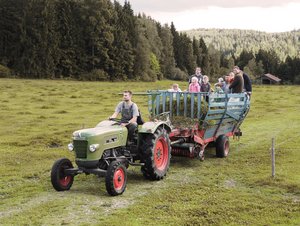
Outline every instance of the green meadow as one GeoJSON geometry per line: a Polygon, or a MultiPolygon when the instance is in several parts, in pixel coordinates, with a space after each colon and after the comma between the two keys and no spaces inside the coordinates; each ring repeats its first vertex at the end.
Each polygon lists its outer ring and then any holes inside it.
{"type": "MultiPolygon", "coordinates": [[[[78,129],[92,127],[112,114],[116,105],[122,97],[119,93],[127,89],[137,92],[153,89],[168,89],[173,82],[168,80],[150,83],[138,82],[94,82],[0,79],[0,225],[177,225],[300,225],[300,86],[254,86],[250,112],[241,127],[243,135],[239,140],[230,138],[231,147],[229,157],[225,159],[216,158],[214,148],[207,148],[204,162],[184,157],[172,157],[169,171],[166,178],[160,181],[149,181],[143,178],[140,167],[129,166],[127,188],[123,195],[115,197],[108,196],[105,187],[105,180],[94,175],[77,175],[70,191],[57,193],[52,187],[50,180],[50,173],[52,165],[57,158],[68,157],[74,162],[74,155],[65,148],[71,139],[72,132],[78,129]],[[276,178],[271,178],[271,159],[270,150],[272,137],[275,137],[276,165],[276,178]]],[[[144,118],[148,119],[147,104],[147,96],[135,95],[133,99],[140,107],[144,118]]],[[[181,89],[185,89],[188,84],[179,81],[181,89]]]]}

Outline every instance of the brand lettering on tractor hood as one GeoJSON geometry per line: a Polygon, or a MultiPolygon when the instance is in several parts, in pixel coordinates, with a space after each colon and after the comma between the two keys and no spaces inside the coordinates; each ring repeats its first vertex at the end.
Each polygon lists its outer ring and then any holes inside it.
{"type": "Polygon", "coordinates": [[[117,142],[118,138],[116,137],[109,137],[111,138],[106,138],[105,143],[106,144],[117,142]]]}

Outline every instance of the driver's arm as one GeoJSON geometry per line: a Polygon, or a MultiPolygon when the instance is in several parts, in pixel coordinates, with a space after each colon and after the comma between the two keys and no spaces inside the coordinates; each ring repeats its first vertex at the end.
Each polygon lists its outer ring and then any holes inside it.
{"type": "Polygon", "coordinates": [[[117,117],[119,113],[118,112],[114,112],[110,117],[111,118],[117,118],[117,117]]]}

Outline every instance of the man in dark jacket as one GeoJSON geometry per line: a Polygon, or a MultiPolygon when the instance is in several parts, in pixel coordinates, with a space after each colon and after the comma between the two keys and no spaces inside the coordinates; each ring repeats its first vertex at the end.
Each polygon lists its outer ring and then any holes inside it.
{"type": "Polygon", "coordinates": [[[247,92],[248,95],[251,95],[252,91],[252,86],[251,81],[248,75],[242,71],[240,69],[238,66],[234,66],[233,71],[235,74],[240,73],[242,73],[243,78],[244,82],[244,91],[247,92]]]}

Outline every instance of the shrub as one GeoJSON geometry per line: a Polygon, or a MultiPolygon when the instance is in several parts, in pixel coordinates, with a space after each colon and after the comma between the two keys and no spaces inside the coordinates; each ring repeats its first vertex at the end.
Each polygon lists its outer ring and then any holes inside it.
{"type": "Polygon", "coordinates": [[[300,75],[296,75],[294,78],[294,84],[295,84],[299,85],[300,83],[300,75]]]}
{"type": "Polygon", "coordinates": [[[79,80],[88,81],[105,81],[109,79],[109,78],[108,74],[104,71],[100,69],[95,69],[90,72],[91,73],[86,73],[82,74],[79,76],[79,80]]]}
{"type": "Polygon", "coordinates": [[[172,71],[172,78],[169,79],[180,80],[187,80],[188,76],[186,73],[178,68],[174,68],[172,71]]]}
{"type": "Polygon", "coordinates": [[[11,70],[7,67],[0,64],[0,78],[4,78],[12,76],[11,75],[11,70]]]}

